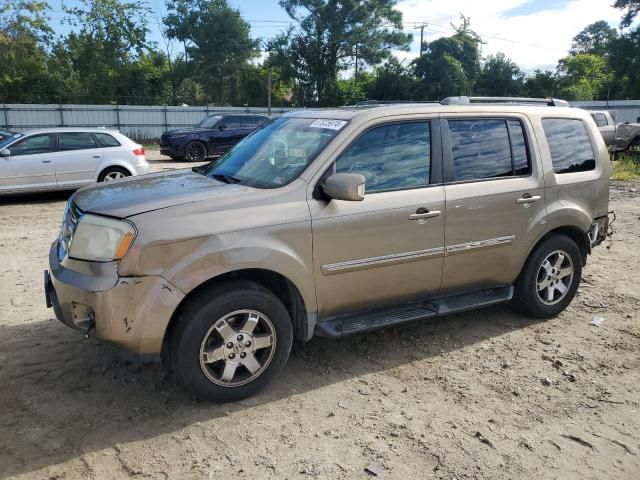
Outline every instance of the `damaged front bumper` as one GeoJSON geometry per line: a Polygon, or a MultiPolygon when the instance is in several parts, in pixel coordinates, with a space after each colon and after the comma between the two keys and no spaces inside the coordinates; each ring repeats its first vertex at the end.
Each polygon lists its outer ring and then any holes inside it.
{"type": "Polygon", "coordinates": [[[127,277],[119,277],[115,263],[103,263],[81,262],[65,258],[61,264],[57,256],[57,240],[51,247],[49,256],[50,272],[45,272],[44,284],[47,307],[52,307],[58,320],[70,327],[83,333],[113,344],[131,353],[142,355],[154,355],[160,353],[165,332],[172,315],[185,295],[161,276],[127,277]]]}

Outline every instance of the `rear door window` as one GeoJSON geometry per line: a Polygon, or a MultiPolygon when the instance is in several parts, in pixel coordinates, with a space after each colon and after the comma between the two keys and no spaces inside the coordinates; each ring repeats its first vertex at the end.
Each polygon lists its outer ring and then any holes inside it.
{"type": "Polygon", "coordinates": [[[83,132],[59,133],[59,151],[68,151],[90,149],[98,148],[99,146],[91,133],[83,132]]]}
{"type": "Polygon", "coordinates": [[[524,132],[521,122],[517,120],[495,119],[465,119],[463,120],[449,120],[448,124],[452,150],[452,160],[453,164],[452,181],[461,182],[506,177],[517,175],[527,175],[531,173],[531,164],[524,132]]]}
{"type": "Polygon", "coordinates": [[[430,122],[413,122],[392,124],[369,129],[350,145],[336,162],[336,173],[353,173],[362,174],[366,181],[366,192],[373,193],[388,190],[406,189],[423,187],[429,184],[431,157],[431,141],[430,122]]]}
{"type": "Polygon", "coordinates": [[[241,128],[242,126],[242,116],[238,115],[234,116],[227,116],[223,117],[222,122],[229,129],[234,129],[241,128]]]}
{"type": "Polygon", "coordinates": [[[548,118],[542,120],[543,127],[551,156],[555,173],[560,174],[587,171],[595,170],[595,156],[591,141],[583,121],[578,119],[556,119],[548,118]]]}

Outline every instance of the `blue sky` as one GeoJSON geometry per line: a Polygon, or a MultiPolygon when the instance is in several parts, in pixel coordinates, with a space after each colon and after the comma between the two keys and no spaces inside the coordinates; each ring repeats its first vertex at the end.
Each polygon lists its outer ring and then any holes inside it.
{"type": "MultiPolygon", "coordinates": [[[[526,72],[539,68],[554,68],[558,60],[567,54],[573,37],[588,24],[602,19],[614,26],[618,25],[621,12],[611,7],[612,0],[400,0],[397,7],[402,11],[406,30],[414,33],[414,41],[409,52],[397,52],[398,56],[407,62],[416,57],[419,51],[419,31],[415,29],[417,23],[425,21],[428,25],[425,31],[426,41],[453,34],[451,23],[458,24],[460,12],[471,19],[471,27],[481,35],[486,43],[482,47],[483,56],[502,52],[519,64],[526,72]]],[[[280,7],[277,0],[229,0],[230,4],[239,9],[251,26],[253,36],[267,39],[286,29],[291,20],[280,7]]],[[[163,0],[147,0],[154,13],[150,19],[151,39],[163,46],[159,25],[165,12],[163,0]]],[[[58,23],[64,15],[61,11],[61,0],[49,0],[52,7],[52,22],[57,33],[64,34],[69,28],[58,23]]],[[[67,5],[85,4],[77,0],[66,0],[67,5]]]]}

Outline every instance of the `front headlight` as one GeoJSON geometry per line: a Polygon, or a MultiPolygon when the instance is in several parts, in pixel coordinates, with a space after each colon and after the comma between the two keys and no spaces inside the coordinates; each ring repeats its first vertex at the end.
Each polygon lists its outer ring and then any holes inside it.
{"type": "Polygon", "coordinates": [[[188,134],[179,134],[175,135],[170,135],[169,138],[172,139],[176,139],[183,138],[188,136],[188,134]]]}
{"type": "Polygon", "coordinates": [[[89,261],[106,262],[121,259],[126,254],[136,235],[135,227],[129,222],[85,213],[80,219],[73,235],[69,249],[69,256],[76,259],[89,261]]]}

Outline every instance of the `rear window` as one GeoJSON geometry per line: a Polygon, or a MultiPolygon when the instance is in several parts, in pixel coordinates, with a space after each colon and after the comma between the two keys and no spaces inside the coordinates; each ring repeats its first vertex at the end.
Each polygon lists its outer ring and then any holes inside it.
{"type": "Polygon", "coordinates": [[[108,134],[102,133],[96,133],[95,136],[102,147],[115,147],[120,146],[120,143],[112,136],[108,134]]]}
{"type": "Polygon", "coordinates": [[[526,140],[521,122],[517,120],[493,119],[472,119],[468,120],[448,120],[452,150],[453,170],[453,181],[457,182],[479,180],[530,174],[531,170],[526,140]]]}
{"type": "Polygon", "coordinates": [[[577,119],[543,119],[542,122],[553,164],[555,173],[560,174],[587,171],[595,170],[595,156],[589,135],[583,122],[577,119]]]}
{"type": "Polygon", "coordinates": [[[593,113],[595,114],[591,114],[591,115],[595,122],[598,127],[608,126],[607,125],[608,123],[606,117],[603,113],[593,113]]]}

